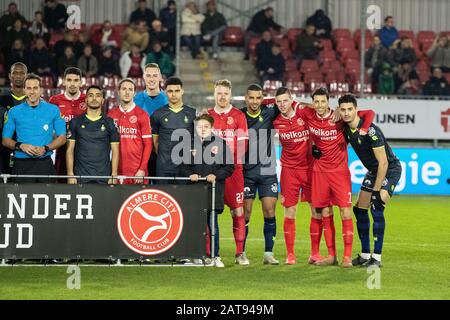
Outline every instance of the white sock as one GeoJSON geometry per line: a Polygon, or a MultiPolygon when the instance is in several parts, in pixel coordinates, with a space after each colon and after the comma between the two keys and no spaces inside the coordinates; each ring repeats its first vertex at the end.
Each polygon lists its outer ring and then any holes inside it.
{"type": "Polygon", "coordinates": [[[361,253],[361,257],[364,259],[369,260],[371,256],[370,253],[361,253]]]}
{"type": "Polygon", "coordinates": [[[372,254],[372,257],[376,260],[380,262],[381,262],[381,254],[372,254]]]}

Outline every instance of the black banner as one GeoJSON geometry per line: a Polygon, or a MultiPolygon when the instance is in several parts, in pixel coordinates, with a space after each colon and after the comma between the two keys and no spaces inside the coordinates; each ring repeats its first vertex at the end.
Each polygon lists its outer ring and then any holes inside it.
{"type": "Polygon", "coordinates": [[[0,184],[0,258],[25,259],[40,259],[45,258],[64,259],[97,259],[120,258],[124,259],[155,258],[202,258],[205,254],[205,242],[206,216],[210,200],[210,194],[207,184],[198,184],[189,185],[163,185],[153,186],[121,185],[107,186],[103,185],[25,184],[0,184]]]}

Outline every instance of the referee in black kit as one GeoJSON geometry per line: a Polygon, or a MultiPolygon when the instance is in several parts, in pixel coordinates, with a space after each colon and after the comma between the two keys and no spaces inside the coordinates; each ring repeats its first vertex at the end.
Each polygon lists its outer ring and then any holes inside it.
{"type": "MultiPolygon", "coordinates": [[[[24,81],[26,98],[25,102],[11,109],[5,117],[2,142],[3,146],[14,151],[14,164],[12,173],[18,175],[55,175],[56,173],[51,157],[53,151],[66,143],[66,127],[59,110],[57,106],[48,103],[41,99],[41,78],[34,74],[29,74],[24,81]]],[[[51,181],[48,179],[32,178],[20,178],[15,181],[26,183],[46,183],[51,181]]]]}
{"type": "MultiPolygon", "coordinates": [[[[113,119],[102,114],[102,108],[104,101],[104,93],[101,87],[93,85],[87,88],[86,95],[86,102],[87,110],[85,114],[71,120],[69,124],[68,141],[66,154],[67,174],[70,176],[116,176],[118,173],[120,136],[118,130],[113,121],[113,119]]],[[[81,179],[80,183],[116,184],[115,179],[97,179],[81,179]]],[[[68,184],[77,184],[77,179],[68,179],[68,184]]]]}

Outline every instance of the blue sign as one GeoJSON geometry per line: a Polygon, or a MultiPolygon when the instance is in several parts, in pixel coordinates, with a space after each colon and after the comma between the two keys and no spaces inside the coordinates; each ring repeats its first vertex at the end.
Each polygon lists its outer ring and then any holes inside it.
{"type": "MultiPolygon", "coordinates": [[[[394,152],[401,162],[402,168],[402,176],[395,190],[396,194],[418,194],[441,195],[450,195],[450,149],[414,148],[393,148],[394,152]]],[[[357,193],[359,190],[364,176],[367,171],[364,167],[351,147],[349,150],[349,167],[351,172],[352,188],[352,192],[357,193]]]]}

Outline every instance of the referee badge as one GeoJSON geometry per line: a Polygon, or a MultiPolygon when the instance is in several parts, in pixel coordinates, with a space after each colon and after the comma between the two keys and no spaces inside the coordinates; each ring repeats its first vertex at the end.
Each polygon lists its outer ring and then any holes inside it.
{"type": "Polygon", "coordinates": [[[165,118],[164,121],[167,122],[169,121],[168,118],[165,118]]]}
{"type": "Polygon", "coordinates": [[[187,124],[189,121],[188,117],[186,115],[184,118],[184,122],[187,124]]]}
{"type": "Polygon", "coordinates": [[[261,116],[259,116],[259,122],[263,123],[261,122],[263,122],[263,117],[261,116]]]}
{"type": "Polygon", "coordinates": [[[49,127],[48,123],[47,125],[46,123],[43,127],[44,130],[47,131],[48,131],[49,127]]]}
{"type": "Polygon", "coordinates": [[[106,129],[105,125],[103,123],[100,129],[103,133],[106,129]]]}

